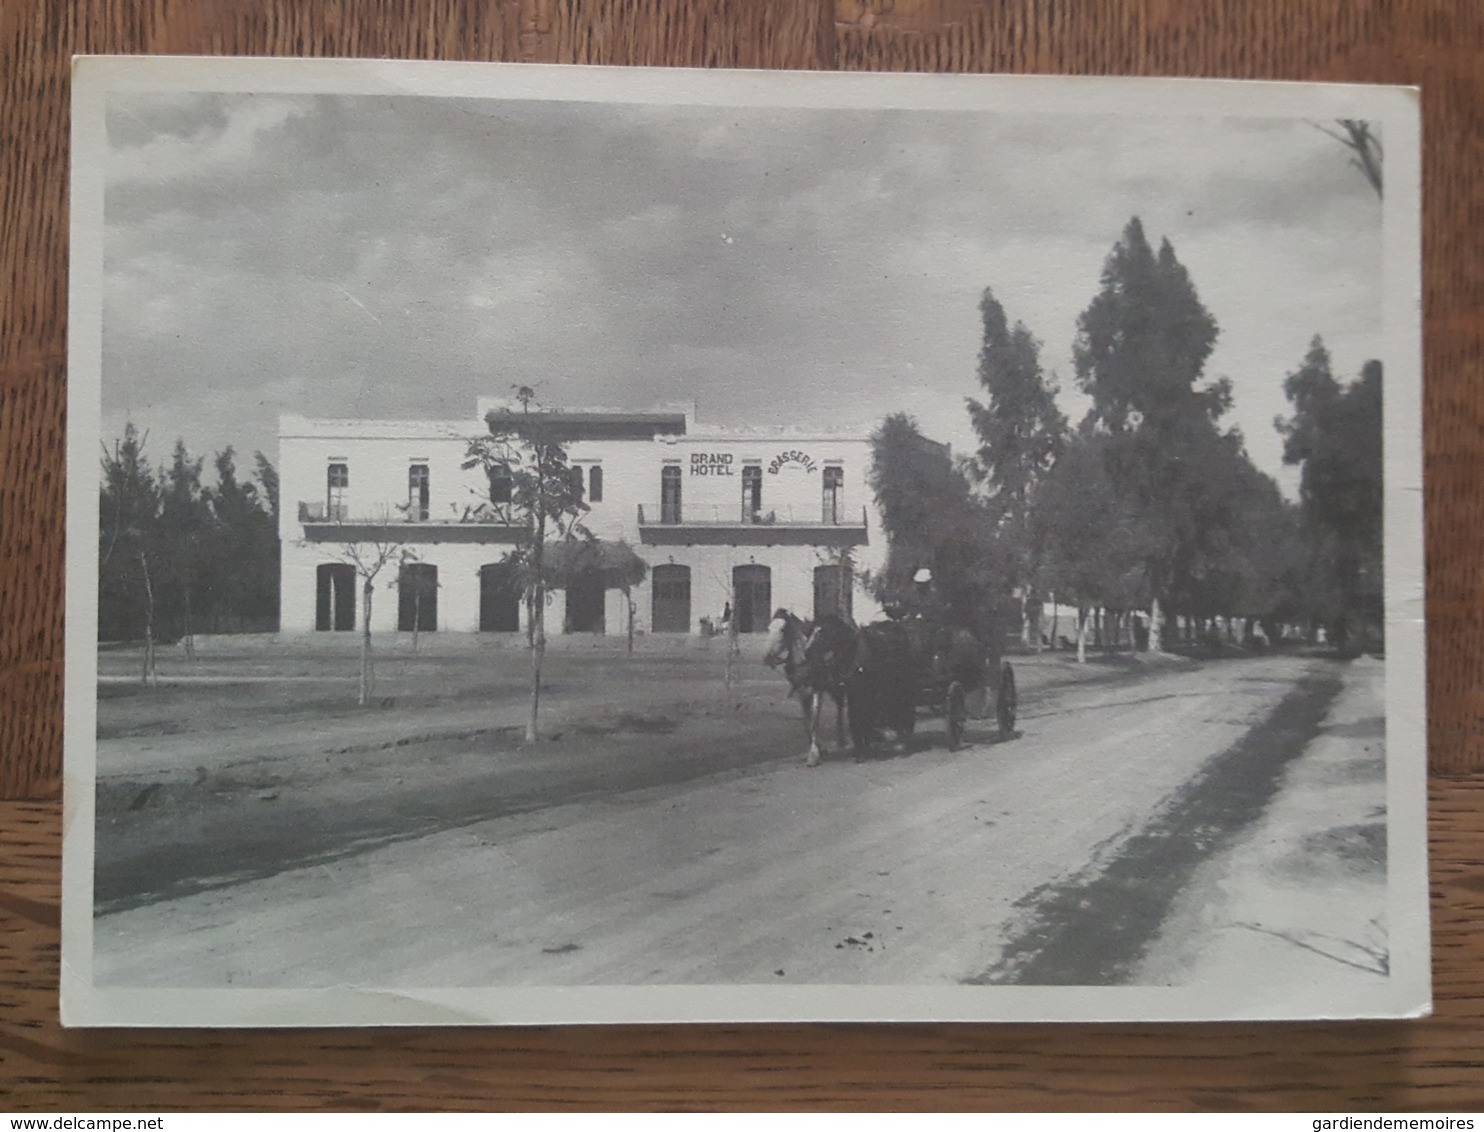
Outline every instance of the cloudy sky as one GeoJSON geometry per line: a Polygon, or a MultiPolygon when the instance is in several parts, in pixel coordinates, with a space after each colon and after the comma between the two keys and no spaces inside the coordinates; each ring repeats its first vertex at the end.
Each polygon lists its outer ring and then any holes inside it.
{"type": "Polygon", "coordinates": [[[1228,422],[1242,427],[1254,460],[1291,487],[1271,420],[1286,409],[1280,384],[1319,332],[1344,377],[1381,350],[1381,207],[1341,146],[1304,121],[794,109],[732,109],[392,97],[116,94],[107,116],[103,392],[104,430],[116,435],[127,418],[150,430],[150,451],[161,459],[179,435],[198,453],[229,445],[276,455],[277,415],[472,419],[475,397],[535,382],[547,404],[634,407],[695,399],[703,422],[868,428],[890,410],[912,411],[931,435],[970,447],[963,398],[975,395],[980,295],[986,286],[1043,341],[1043,363],[1059,377],[1068,415],[1083,415],[1070,355],[1078,316],[1097,291],[1102,262],[1133,214],[1154,240],[1168,236],[1222,330],[1207,376],[1231,378],[1237,402],[1228,422]]]}

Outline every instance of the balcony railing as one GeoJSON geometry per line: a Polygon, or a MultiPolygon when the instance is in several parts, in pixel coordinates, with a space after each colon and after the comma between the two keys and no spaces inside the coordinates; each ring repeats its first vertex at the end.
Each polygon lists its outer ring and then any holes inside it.
{"type": "Polygon", "coordinates": [[[638,504],[638,522],[640,526],[711,527],[834,527],[860,529],[867,526],[866,510],[862,508],[858,516],[852,515],[843,508],[835,509],[831,515],[818,504],[811,507],[788,505],[764,508],[755,512],[746,512],[739,505],[687,504],[680,506],[638,504]]]}
{"type": "Polygon", "coordinates": [[[381,504],[357,509],[347,504],[332,504],[322,501],[298,501],[298,522],[307,527],[351,525],[360,527],[375,526],[429,526],[442,527],[468,525],[519,526],[521,521],[512,505],[475,502],[464,505],[449,505],[442,513],[431,508],[425,516],[416,505],[381,504]]]}

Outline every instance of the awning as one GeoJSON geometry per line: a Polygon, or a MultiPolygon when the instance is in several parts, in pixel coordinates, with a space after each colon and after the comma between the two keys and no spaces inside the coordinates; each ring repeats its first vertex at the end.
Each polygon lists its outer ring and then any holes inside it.
{"type": "Polygon", "coordinates": [[[627,542],[619,540],[573,538],[548,542],[543,553],[543,562],[549,585],[564,586],[580,575],[597,573],[603,576],[605,587],[632,585],[642,580],[647,572],[647,565],[627,542]]]}

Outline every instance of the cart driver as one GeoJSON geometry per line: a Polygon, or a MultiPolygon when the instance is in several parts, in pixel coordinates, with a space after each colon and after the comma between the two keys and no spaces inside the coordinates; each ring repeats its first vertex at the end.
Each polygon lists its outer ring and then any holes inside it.
{"type": "Polygon", "coordinates": [[[884,611],[890,619],[897,621],[939,622],[944,611],[938,599],[931,570],[925,566],[916,570],[912,577],[911,591],[884,603],[884,611]]]}
{"type": "Polygon", "coordinates": [[[936,587],[931,569],[923,567],[914,572],[912,597],[906,613],[912,634],[917,640],[919,649],[932,658],[932,662],[936,667],[944,643],[942,639],[950,624],[949,614],[936,587]]]}
{"type": "Polygon", "coordinates": [[[911,615],[930,622],[941,622],[946,611],[943,607],[933,580],[932,571],[925,566],[917,570],[913,576],[913,595],[911,615]]]}

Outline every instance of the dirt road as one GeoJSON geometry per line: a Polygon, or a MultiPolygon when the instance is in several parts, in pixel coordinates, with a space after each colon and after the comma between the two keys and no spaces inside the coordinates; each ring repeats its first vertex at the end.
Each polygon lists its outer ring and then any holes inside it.
{"type": "Polygon", "coordinates": [[[811,771],[798,764],[798,720],[763,686],[707,713],[663,697],[625,712],[566,724],[563,739],[531,751],[476,735],[278,766],[267,783],[206,774],[214,804],[181,775],[145,782],[122,775],[101,786],[95,976],[99,985],[224,986],[448,986],[685,983],[934,984],[976,982],[1111,984],[1138,977],[1138,965],[1203,867],[1231,849],[1271,807],[1287,769],[1319,733],[1351,670],[1328,660],[1277,657],[1205,665],[1176,661],[1111,678],[1066,684],[1027,679],[1019,738],[949,752],[935,723],[906,751],[859,764],[840,756],[811,771]]]}

